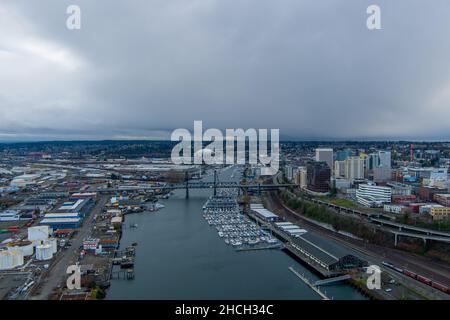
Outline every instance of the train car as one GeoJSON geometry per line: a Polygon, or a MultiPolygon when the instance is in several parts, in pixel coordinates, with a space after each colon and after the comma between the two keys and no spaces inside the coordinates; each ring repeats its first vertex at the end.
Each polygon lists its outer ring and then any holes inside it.
{"type": "Polygon", "coordinates": [[[386,262],[383,261],[382,264],[387,267],[392,268],[394,268],[394,265],[392,263],[386,262]]]}
{"type": "Polygon", "coordinates": [[[406,276],[408,276],[414,279],[418,278],[417,277],[417,274],[414,273],[410,271],[405,269],[403,272],[406,276]]]}
{"type": "Polygon", "coordinates": [[[447,287],[441,284],[436,282],[432,282],[431,286],[436,289],[448,294],[450,294],[450,289],[447,287]]]}
{"type": "Polygon", "coordinates": [[[431,286],[432,285],[432,281],[429,279],[420,275],[417,275],[416,279],[421,282],[431,286]]]}
{"type": "Polygon", "coordinates": [[[402,269],[394,266],[393,269],[398,272],[401,273],[403,273],[405,271],[402,269]]]}

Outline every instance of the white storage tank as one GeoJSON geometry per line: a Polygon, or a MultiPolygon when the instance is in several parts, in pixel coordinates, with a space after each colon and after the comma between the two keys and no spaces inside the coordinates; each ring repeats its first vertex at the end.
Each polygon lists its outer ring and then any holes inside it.
{"type": "Polygon", "coordinates": [[[21,251],[19,250],[2,250],[4,251],[0,251],[0,270],[5,270],[12,269],[16,267],[21,266],[24,264],[24,257],[21,251]]]}
{"type": "Polygon", "coordinates": [[[32,227],[28,228],[28,240],[33,241],[40,240],[44,240],[48,239],[50,231],[48,226],[34,226],[36,227],[32,227]]]}
{"type": "Polygon", "coordinates": [[[44,260],[49,260],[53,258],[53,250],[50,244],[41,244],[43,245],[38,245],[36,248],[36,259],[39,260],[43,261],[44,260]]]}
{"type": "Polygon", "coordinates": [[[13,246],[9,247],[9,250],[18,250],[22,252],[25,257],[33,255],[34,251],[34,246],[32,242],[30,241],[18,241],[20,242],[15,242],[10,244],[13,246]]]}
{"type": "Polygon", "coordinates": [[[49,238],[47,242],[47,244],[49,244],[51,246],[52,250],[52,254],[55,254],[57,251],[57,239],[55,238],[49,238]]]}

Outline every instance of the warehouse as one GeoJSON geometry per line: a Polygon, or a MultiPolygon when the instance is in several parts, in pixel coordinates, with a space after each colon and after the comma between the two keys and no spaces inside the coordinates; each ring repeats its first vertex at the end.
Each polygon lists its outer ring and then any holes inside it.
{"type": "Polygon", "coordinates": [[[63,203],[63,205],[59,207],[58,212],[71,212],[71,213],[75,212],[79,213],[79,215],[83,217],[84,216],[91,210],[95,202],[91,199],[75,199],[77,200],[68,201],[63,203]]]}
{"type": "Polygon", "coordinates": [[[41,225],[46,225],[54,229],[75,229],[80,227],[81,225],[81,218],[53,218],[49,219],[44,219],[41,221],[41,225]]]}
{"type": "Polygon", "coordinates": [[[44,219],[53,219],[70,218],[78,218],[80,217],[79,213],[75,212],[73,213],[49,213],[45,214],[44,219]]]}
{"type": "Polygon", "coordinates": [[[359,258],[352,252],[331,242],[310,233],[306,233],[295,238],[292,243],[293,247],[299,251],[310,260],[321,267],[329,271],[341,271],[355,268],[359,268],[367,265],[367,263],[359,258]]]}
{"type": "Polygon", "coordinates": [[[251,203],[250,208],[252,212],[253,213],[261,219],[267,221],[271,221],[271,222],[280,220],[280,217],[277,215],[266,209],[260,204],[252,204],[251,203]]]}

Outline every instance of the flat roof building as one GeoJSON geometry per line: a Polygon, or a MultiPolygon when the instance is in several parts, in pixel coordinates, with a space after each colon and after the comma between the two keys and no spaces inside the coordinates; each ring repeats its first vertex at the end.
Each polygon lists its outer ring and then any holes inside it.
{"type": "Polygon", "coordinates": [[[306,233],[297,237],[293,241],[293,246],[312,262],[329,271],[341,271],[349,269],[362,267],[368,264],[350,251],[344,248],[311,233],[306,233]]]}

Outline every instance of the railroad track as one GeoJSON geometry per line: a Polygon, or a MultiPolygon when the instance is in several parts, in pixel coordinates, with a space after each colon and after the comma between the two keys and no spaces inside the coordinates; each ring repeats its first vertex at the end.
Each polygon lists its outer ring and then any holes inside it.
{"type": "Polygon", "coordinates": [[[304,218],[300,214],[285,206],[278,197],[271,192],[268,198],[271,206],[273,206],[275,211],[282,211],[286,215],[293,217],[301,222],[311,230],[325,237],[333,240],[340,244],[365,256],[367,260],[380,264],[382,261],[389,260],[396,264],[409,269],[420,274],[422,274],[448,286],[450,283],[450,266],[435,262],[423,261],[424,258],[413,255],[409,253],[399,251],[391,248],[383,247],[371,244],[365,244],[361,240],[357,240],[337,233],[312,222],[304,218]]]}

